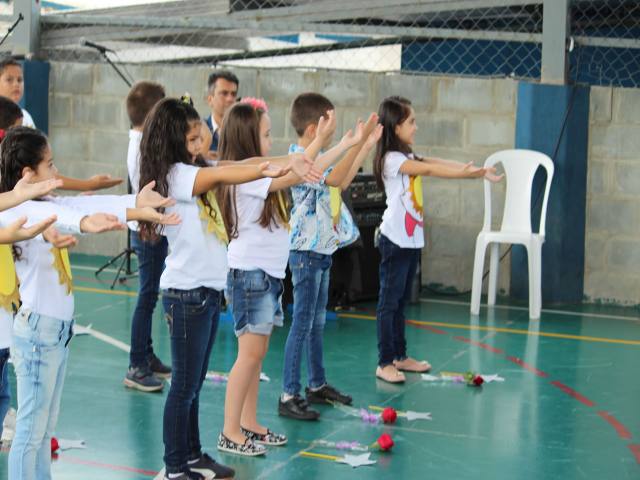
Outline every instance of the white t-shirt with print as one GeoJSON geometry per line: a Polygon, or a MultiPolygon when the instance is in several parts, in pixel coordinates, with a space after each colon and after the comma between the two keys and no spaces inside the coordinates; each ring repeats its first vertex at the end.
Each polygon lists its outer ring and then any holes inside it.
{"type": "Polygon", "coordinates": [[[422,180],[420,176],[410,176],[400,172],[401,165],[414,156],[409,156],[397,151],[387,152],[384,160],[383,179],[385,190],[387,207],[385,210],[380,228],[381,233],[401,248],[424,248],[422,180]]]}
{"type": "Polygon", "coordinates": [[[265,178],[235,186],[236,197],[238,236],[230,241],[228,252],[229,268],[248,271],[258,269],[262,270],[273,277],[283,279],[289,255],[289,229],[281,224],[267,228],[260,226],[259,219],[263,210],[272,180],[271,178],[265,178]]]}
{"type": "Polygon", "coordinates": [[[201,287],[205,287],[221,291],[225,288],[228,270],[226,246],[212,233],[207,232],[207,222],[200,217],[200,212],[197,202],[198,197],[192,196],[193,188],[199,167],[178,163],[173,166],[168,175],[169,195],[176,200],[176,205],[166,208],[166,213],[177,212],[181,218],[181,224],[173,226],[165,226],[164,233],[168,241],[169,250],[160,282],[161,289],[169,289],[190,290],[201,287]]]}

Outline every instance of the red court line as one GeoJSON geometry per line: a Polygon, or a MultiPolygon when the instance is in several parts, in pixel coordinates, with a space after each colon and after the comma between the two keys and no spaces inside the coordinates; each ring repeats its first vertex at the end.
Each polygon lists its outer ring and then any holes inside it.
{"type": "Polygon", "coordinates": [[[95,467],[98,468],[110,470],[130,472],[146,476],[155,477],[158,473],[157,471],[147,470],[131,467],[119,465],[116,465],[86,460],[64,454],[58,457],[59,460],[70,463],[95,467]]]}
{"type": "Polygon", "coordinates": [[[407,320],[406,323],[414,327],[432,332],[437,334],[444,335],[448,334],[449,333],[445,331],[428,325],[422,325],[412,320],[407,320]]]}
{"type": "Polygon", "coordinates": [[[505,357],[512,362],[532,372],[538,376],[541,377],[549,377],[549,375],[545,372],[538,369],[526,363],[520,359],[516,357],[510,356],[505,357]]]}
{"type": "Polygon", "coordinates": [[[591,407],[595,405],[593,401],[590,400],[586,397],[564,384],[558,381],[552,381],[551,384],[555,386],[570,396],[587,406],[591,407]]]}
{"type": "Polygon", "coordinates": [[[632,436],[628,429],[614,417],[605,411],[598,411],[597,413],[614,428],[619,436],[624,439],[631,439],[632,436]]]}
{"type": "Polygon", "coordinates": [[[640,463],[640,445],[638,444],[629,444],[628,447],[635,457],[636,460],[639,465],[640,463]]]}
{"type": "Polygon", "coordinates": [[[494,347],[484,343],[479,342],[460,336],[455,336],[454,339],[460,341],[476,346],[497,354],[502,354],[505,352],[502,350],[494,347]]]}

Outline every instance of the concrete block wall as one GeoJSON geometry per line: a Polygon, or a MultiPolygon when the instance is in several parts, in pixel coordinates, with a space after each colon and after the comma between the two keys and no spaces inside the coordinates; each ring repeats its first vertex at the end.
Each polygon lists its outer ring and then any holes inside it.
{"type": "Polygon", "coordinates": [[[634,305],[640,304],[640,89],[594,87],[591,92],[590,113],[590,124],[585,261],[585,295],[588,299],[634,305]]]}
{"type": "MultiPolygon", "coordinates": [[[[512,147],[514,136],[516,83],[510,80],[463,79],[319,71],[235,69],[241,81],[240,94],[262,96],[268,102],[273,125],[274,154],[283,153],[296,135],[287,120],[290,104],[296,94],[306,91],[319,91],[328,96],[337,106],[338,131],[342,132],[353,126],[357,118],[364,118],[372,111],[376,111],[380,100],[389,95],[409,96],[415,106],[419,127],[416,152],[423,155],[433,155],[481,164],[489,154],[499,149],[512,147]]],[[[50,92],[50,135],[58,168],[66,175],[85,177],[98,172],[125,177],[128,122],[123,102],[129,89],[108,66],[53,62],[50,92]]],[[[429,179],[424,179],[427,243],[423,256],[422,282],[463,290],[470,288],[475,237],[482,225],[483,205],[482,182],[429,179]]],[[[190,92],[202,116],[209,114],[205,98],[208,67],[141,66],[128,68],[135,80],[152,79],[165,85],[169,96],[190,92]]],[[[120,233],[84,238],[76,252],[112,255],[124,248],[125,237],[120,233]]],[[[508,257],[502,267],[501,288],[508,289],[508,257]]],[[[365,168],[371,170],[370,161],[365,168]]]]}

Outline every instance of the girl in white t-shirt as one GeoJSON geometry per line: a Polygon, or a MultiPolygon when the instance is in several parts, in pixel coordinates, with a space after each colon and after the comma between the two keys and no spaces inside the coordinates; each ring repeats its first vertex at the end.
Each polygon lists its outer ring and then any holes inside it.
{"type": "Polygon", "coordinates": [[[245,165],[208,166],[201,156],[201,122],[198,114],[189,101],[167,98],[157,103],[145,121],[140,148],[140,184],[155,180],[159,193],[173,196],[178,202],[166,211],[178,212],[183,221],[179,226],[165,228],[161,232],[154,224],[140,223],[140,234],[143,239],[153,241],[161,233],[167,237],[169,251],[160,281],[163,304],[169,326],[172,356],[172,380],[165,406],[163,427],[165,478],[185,480],[205,477],[230,478],[235,474],[233,470],[216,462],[202,450],[199,432],[199,395],[206,373],[218,325],[222,292],[226,285],[227,271],[227,235],[214,191],[223,184],[235,184],[284,175],[289,168],[273,168],[270,164],[286,166],[293,160],[297,167],[306,162],[301,155],[265,159],[250,159],[245,165]]]}
{"type": "MultiPolygon", "coordinates": [[[[72,336],[74,301],[70,266],[67,250],[51,244],[44,235],[14,243],[15,270],[8,278],[18,281],[21,306],[14,319],[11,351],[17,378],[18,404],[16,431],[9,457],[9,480],[23,479],[50,478],[50,440],[57,421],[68,354],[68,344],[72,336]]],[[[176,216],[167,217],[150,208],[136,208],[144,205],[163,206],[170,203],[146,187],[137,197],[127,196],[44,197],[37,201],[27,201],[0,214],[0,224],[10,224],[26,215],[31,221],[54,214],[58,216],[55,226],[76,233],[93,233],[124,228],[123,222],[127,220],[178,221],[176,216]]],[[[18,127],[8,131],[3,141],[0,156],[0,192],[7,192],[13,189],[25,175],[31,174],[32,181],[54,180],[57,171],[53,163],[51,148],[42,132],[25,127],[18,127]]]]}
{"type": "MultiPolygon", "coordinates": [[[[274,325],[281,326],[283,319],[281,304],[282,285],[289,254],[289,208],[287,198],[282,191],[304,180],[292,172],[278,179],[264,179],[225,189],[222,208],[229,237],[228,260],[230,269],[227,282],[227,293],[234,319],[234,326],[239,348],[236,360],[230,372],[226,392],[224,428],[218,438],[218,449],[230,453],[250,456],[263,455],[266,451],[264,445],[285,445],[287,437],[272,432],[257,421],[257,402],[261,367],[274,325]]],[[[236,161],[253,156],[268,155],[272,145],[270,119],[263,101],[252,99],[250,104],[240,103],[233,106],[227,114],[222,130],[218,157],[225,161],[236,161]]]]}
{"type": "Polygon", "coordinates": [[[379,106],[379,120],[384,129],[382,137],[378,143],[374,163],[374,173],[379,187],[385,190],[387,204],[380,227],[379,249],[381,254],[380,271],[380,286],[377,310],[377,324],[379,359],[376,374],[378,378],[391,383],[400,383],[406,381],[402,371],[415,372],[428,372],[431,367],[427,361],[419,361],[407,356],[406,350],[404,306],[410,296],[411,286],[424,244],[422,183],[421,176],[433,176],[443,178],[481,178],[485,176],[491,180],[498,180],[493,171],[449,160],[414,156],[412,149],[417,129],[415,113],[409,100],[401,97],[388,97],[379,106]]]}

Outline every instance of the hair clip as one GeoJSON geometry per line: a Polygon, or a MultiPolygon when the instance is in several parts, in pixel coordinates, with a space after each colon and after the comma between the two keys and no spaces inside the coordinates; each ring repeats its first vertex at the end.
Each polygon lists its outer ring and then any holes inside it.
{"type": "Polygon", "coordinates": [[[180,101],[193,107],[194,105],[192,98],[189,93],[186,93],[180,97],[180,101]]]}
{"type": "Polygon", "coordinates": [[[264,99],[260,98],[250,97],[243,97],[239,103],[250,105],[252,107],[256,110],[260,109],[267,113],[268,109],[267,105],[264,99]]]}

